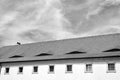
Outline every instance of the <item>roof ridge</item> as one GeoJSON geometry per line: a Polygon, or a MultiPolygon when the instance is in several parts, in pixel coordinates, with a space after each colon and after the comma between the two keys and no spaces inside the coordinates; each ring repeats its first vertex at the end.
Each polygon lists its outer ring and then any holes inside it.
{"type": "MultiPolygon", "coordinates": [[[[111,33],[113,34],[106,34],[100,35],[88,36],[82,37],[70,38],[57,40],[44,41],[38,42],[29,43],[25,43],[20,45],[12,45],[2,46],[4,47],[8,47],[17,46],[28,45],[33,44],[44,43],[48,43],[62,41],[72,40],[79,39],[84,39],[88,38],[86,39],[91,38],[102,37],[107,36],[120,35],[120,33],[113,33],[115,34],[111,33]]],[[[2,48],[2,47],[1,46],[1,48],[2,48]]]]}

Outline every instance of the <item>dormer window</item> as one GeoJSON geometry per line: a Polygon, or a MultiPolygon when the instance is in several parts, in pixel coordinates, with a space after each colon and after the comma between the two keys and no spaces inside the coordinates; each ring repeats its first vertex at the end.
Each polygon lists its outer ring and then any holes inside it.
{"type": "Polygon", "coordinates": [[[15,55],[8,58],[19,58],[24,56],[19,55],[15,55]]]}
{"type": "Polygon", "coordinates": [[[46,53],[42,53],[34,56],[49,56],[53,54],[50,54],[46,53]]]}
{"type": "Polygon", "coordinates": [[[120,49],[118,48],[115,48],[111,49],[103,51],[104,52],[116,52],[120,51],[120,49]]]}
{"type": "Polygon", "coordinates": [[[87,52],[79,51],[73,51],[65,54],[83,54],[87,52]]]}

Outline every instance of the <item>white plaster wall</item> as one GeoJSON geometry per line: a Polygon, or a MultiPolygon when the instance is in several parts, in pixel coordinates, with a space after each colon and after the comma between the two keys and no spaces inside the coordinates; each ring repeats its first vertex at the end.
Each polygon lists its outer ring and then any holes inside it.
{"type": "Polygon", "coordinates": [[[55,73],[50,73],[48,72],[49,68],[49,65],[51,64],[39,64],[39,62],[37,63],[32,64],[32,63],[28,65],[24,63],[22,64],[17,63],[11,64],[9,63],[8,65],[7,63],[2,66],[2,68],[0,76],[0,80],[119,80],[120,78],[120,65],[119,61],[118,64],[116,61],[116,73],[107,73],[107,62],[101,62],[103,63],[99,62],[93,63],[93,73],[85,73],[85,63],[60,63],[54,64],[55,66],[55,73]],[[71,73],[66,73],[66,64],[73,64],[73,72],[71,73]],[[38,74],[33,74],[33,67],[34,65],[38,65],[39,66],[38,71],[39,71],[38,74]],[[23,74],[18,74],[18,68],[19,66],[23,66],[24,68],[24,70],[23,74]],[[10,73],[8,74],[4,74],[5,68],[6,66],[10,66],[10,73]]]}

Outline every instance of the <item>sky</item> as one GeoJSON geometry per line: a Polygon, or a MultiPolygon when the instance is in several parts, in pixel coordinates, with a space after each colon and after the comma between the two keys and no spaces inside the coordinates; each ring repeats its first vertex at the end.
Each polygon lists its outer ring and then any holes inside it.
{"type": "Polygon", "coordinates": [[[29,43],[47,41],[54,40],[58,40],[72,38],[84,37],[91,36],[108,34],[115,33],[120,33],[120,0],[0,0],[0,46],[13,45],[17,44],[15,43],[17,42],[21,42],[22,44],[29,43]]]}

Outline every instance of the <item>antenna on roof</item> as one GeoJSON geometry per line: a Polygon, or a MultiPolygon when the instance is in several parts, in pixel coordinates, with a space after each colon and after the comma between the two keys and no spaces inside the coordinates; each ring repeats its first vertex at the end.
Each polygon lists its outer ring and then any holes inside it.
{"type": "Polygon", "coordinates": [[[21,43],[19,42],[16,43],[19,45],[21,45],[21,43]]]}

